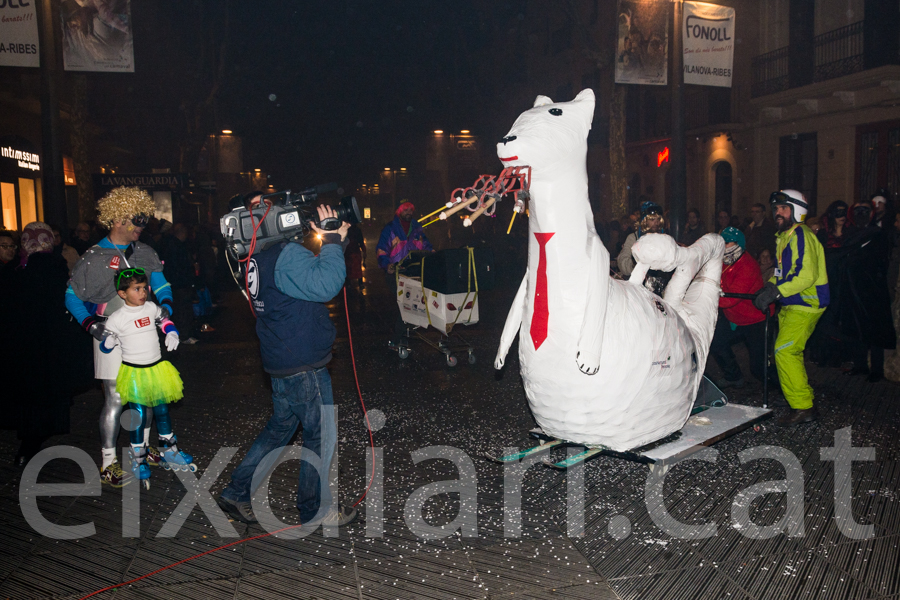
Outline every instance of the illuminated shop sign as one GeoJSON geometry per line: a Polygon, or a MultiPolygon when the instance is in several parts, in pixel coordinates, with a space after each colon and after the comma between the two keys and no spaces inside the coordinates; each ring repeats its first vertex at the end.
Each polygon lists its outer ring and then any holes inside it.
{"type": "Polygon", "coordinates": [[[666,147],[658,153],[657,158],[657,166],[660,167],[664,162],[668,162],[669,160],[670,151],[668,147],[666,147]]]}
{"type": "Polygon", "coordinates": [[[25,151],[19,150],[11,146],[0,147],[0,157],[13,160],[17,162],[17,166],[24,169],[28,169],[33,171],[40,170],[40,158],[38,154],[25,151]]]}

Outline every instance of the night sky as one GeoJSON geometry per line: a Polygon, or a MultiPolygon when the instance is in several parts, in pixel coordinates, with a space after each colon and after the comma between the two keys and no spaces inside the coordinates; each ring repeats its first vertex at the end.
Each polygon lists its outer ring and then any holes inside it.
{"type": "Polygon", "coordinates": [[[479,65],[498,32],[521,20],[521,1],[324,1],[186,1],[176,2],[132,2],[132,15],[135,31],[135,74],[89,74],[90,117],[104,128],[102,138],[127,152],[121,161],[129,168],[178,167],[179,143],[228,128],[244,139],[244,169],[260,168],[270,173],[277,188],[331,181],[359,182],[373,180],[380,169],[410,164],[424,151],[424,137],[435,128],[483,133],[492,126],[489,109],[504,91],[479,81],[479,73],[516,67],[512,65],[479,65]]]}

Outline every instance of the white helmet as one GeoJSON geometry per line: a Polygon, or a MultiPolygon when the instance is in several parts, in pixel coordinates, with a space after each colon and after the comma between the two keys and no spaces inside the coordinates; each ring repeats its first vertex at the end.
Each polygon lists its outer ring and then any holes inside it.
{"type": "Polygon", "coordinates": [[[791,189],[787,189],[774,192],[770,195],[770,204],[773,208],[778,205],[789,205],[792,210],[792,218],[794,222],[801,223],[805,221],[808,211],[808,203],[805,197],[801,192],[791,189]]]}

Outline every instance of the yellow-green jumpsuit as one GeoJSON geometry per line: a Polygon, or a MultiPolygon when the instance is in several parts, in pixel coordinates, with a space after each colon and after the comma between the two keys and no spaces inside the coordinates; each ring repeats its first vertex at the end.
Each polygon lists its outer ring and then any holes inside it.
{"type": "Polygon", "coordinates": [[[781,308],[778,316],[779,330],[775,344],[775,362],[783,393],[788,404],[794,409],[810,409],[813,405],[814,392],[808,381],[803,355],[806,343],[829,302],[829,289],[823,248],[813,232],[804,224],[796,224],[791,229],[776,234],[776,249],[777,267],[774,275],[770,281],[776,285],[782,297],[779,301],[781,308]]]}

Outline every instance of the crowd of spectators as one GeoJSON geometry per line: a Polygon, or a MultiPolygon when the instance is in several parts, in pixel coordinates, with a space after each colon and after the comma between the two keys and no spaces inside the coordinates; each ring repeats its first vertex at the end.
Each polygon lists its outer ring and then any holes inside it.
{"type": "MultiPolygon", "coordinates": [[[[811,338],[808,358],[825,367],[842,367],[846,374],[865,376],[872,382],[885,378],[900,382],[900,356],[895,355],[886,361],[884,350],[896,348],[896,332],[900,332],[900,296],[897,289],[900,271],[900,220],[888,191],[882,189],[869,200],[849,205],[842,201],[833,202],[820,216],[809,216],[804,223],[816,236],[824,248],[830,292],[830,301],[811,338]]],[[[707,228],[698,209],[691,208],[678,240],[681,245],[688,246],[710,231],[722,234],[727,230],[741,233],[742,252],[747,258],[741,261],[742,281],[759,283],[756,290],[743,290],[752,294],[766,282],[772,280],[778,267],[776,253],[776,227],[769,207],[757,202],[751,206],[746,217],[723,210],[715,212],[713,225],[707,228]],[[759,277],[749,277],[746,265],[751,262],[759,277]]],[[[641,232],[641,223],[647,224],[647,215],[638,210],[622,219],[596,223],[597,231],[610,254],[612,275],[626,280],[634,268],[629,249],[641,232]]],[[[725,387],[745,382],[737,370],[730,351],[723,348],[740,338],[748,324],[729,320],[724,309],[718,319],[732,328],[717,328],[714,358],[724,356],[725,378],[718,381],[725,387]]],[[[758,343],[757,331],[751,328],[751,333],[752,343],[758,343]]],[[[753,365],[753,375],[758,376],[762,372],[753,365]]],[[[729,237],[734,245],[738,238],[732,233],[729,237]]],[[[664,226],[653,230],[666,233],[664,226]]],[[[662,209],[650,202],[658,211],[662,214],[662,209]]]]}

